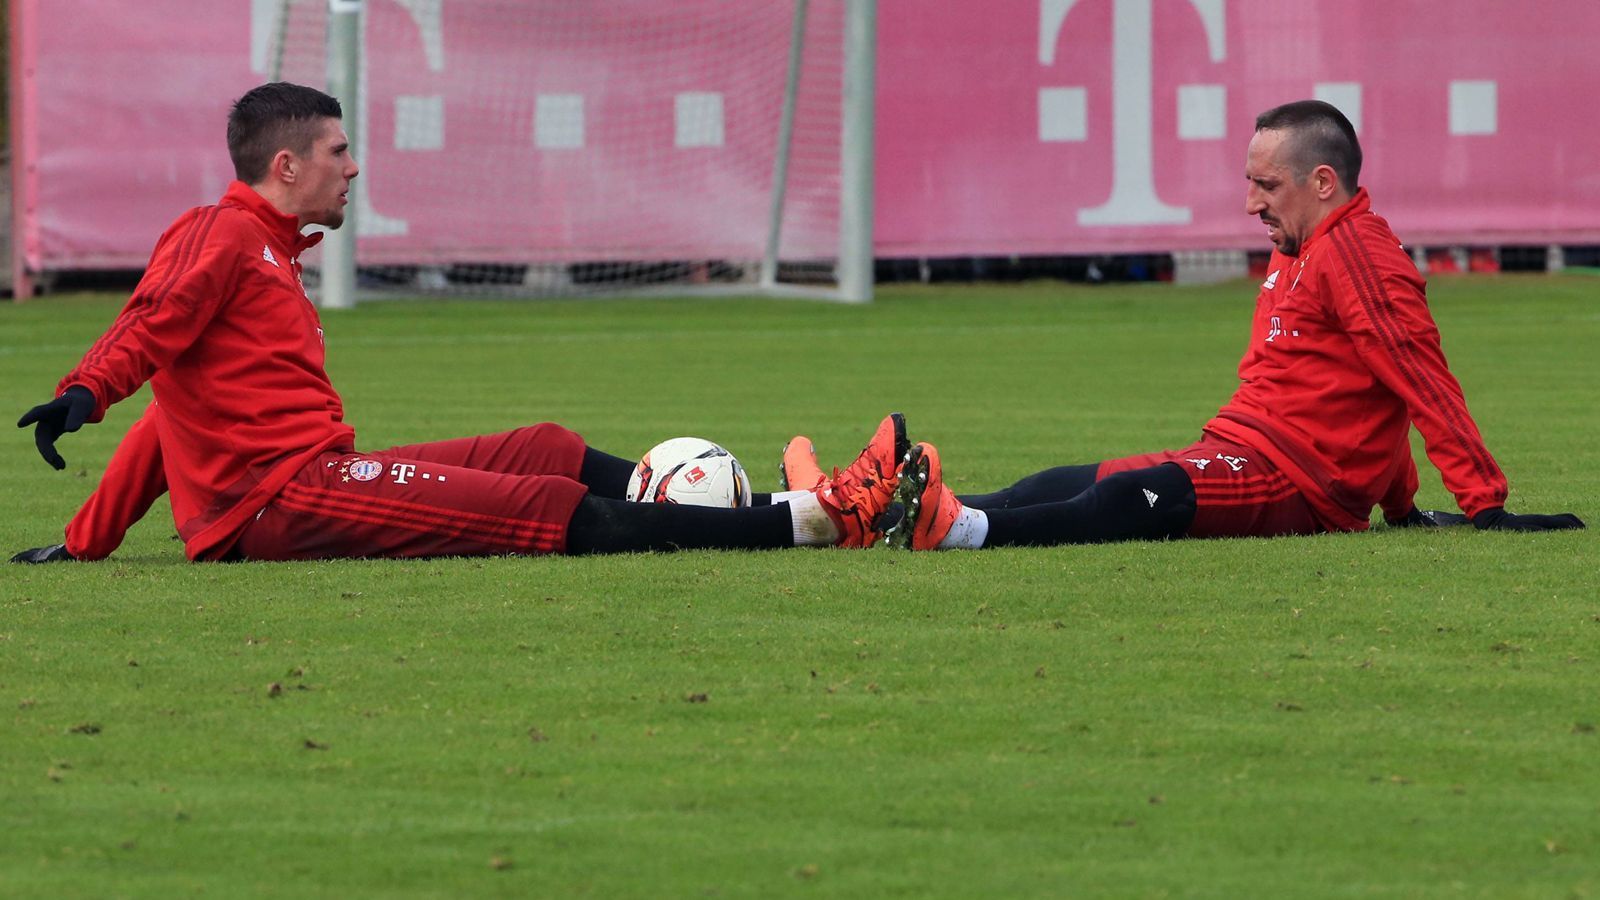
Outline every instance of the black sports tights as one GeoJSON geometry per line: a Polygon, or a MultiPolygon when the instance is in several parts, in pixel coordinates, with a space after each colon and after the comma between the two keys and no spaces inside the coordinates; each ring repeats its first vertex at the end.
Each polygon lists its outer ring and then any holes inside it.
{"type": "Polygon", "coordinates": [[[1095,482],[1091,480],[1095,466],[1064,467],[1030,476],[1012,488],[987,497],[1010,494],[1005,505],[988,507],[989,530],[985,546],[1036,546],[1106,542],[1136,539],[1163,539],[1181,537],[1191,525],[1196,511],[1195,491],[1187,474],[1175,464],[1165,464],[1117,473],[1095,482]],[[1088,469],[1090,483],[1069,499],[1049,499],[1022,506],[1018,498],[1057,497],[1052,491],[1065,490],[1088,469]]]}
{"type": "Polygon", "coordinates": [[[1094,484],[1098,464],[1058,466],[1026,477],[1012,486],[992,493],[957,497],[964,506],[986,510],[1003,509],[1069,500],[1077,496],[1094,484]]]}
{"type": "Polygon", "coordinates": [[[567,553],[574,555],[686,549],[761,549],[791,547],[795,541],[788,503],[736,509],[721,509],[665,503],[636,503],[602,497],[592,493],[582,498],[568,525],[567,553]]]}

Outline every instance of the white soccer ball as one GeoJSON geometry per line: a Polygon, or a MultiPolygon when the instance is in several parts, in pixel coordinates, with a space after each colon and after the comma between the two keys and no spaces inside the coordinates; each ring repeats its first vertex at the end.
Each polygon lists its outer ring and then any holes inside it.
{"type": "Polygon", "coordinates": [[[751,486],[746,472],[733,455],[717,444],[700,438],[682,437],[668,440],[656,445],[641,458],[629,480],[626,499],[636,502],[659,502],[727,508],[747,507],[751,505],[751,486]]]}

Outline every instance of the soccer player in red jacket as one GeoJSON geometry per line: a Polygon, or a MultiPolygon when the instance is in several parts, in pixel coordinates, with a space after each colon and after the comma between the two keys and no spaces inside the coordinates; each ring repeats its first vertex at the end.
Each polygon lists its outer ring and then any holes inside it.
{"type": "MultiPolygon", "coordinates": [[[[1397,526],[1472,522],[1478,528],[1528,531],[1584,527],[1575,515],[1513,515],[1504,509],[1508,485],[1468,412],[1459,383],[1449,370],[1425,297],[1425,282],[1385,221],[1371,211],[1369,193],[1357,184],[1362,155],[1353,127],[1335,107],[1319,101],[1300,101],[1259,115],[1247,155],[1245,212],[1261,219],[1275,248],[1258,296],[1249,346],[1239,366],[1240,388],[1187,448],[1042,471],[996,493],[958,498],[943,484],[937,450],[926,442],[915,446],[901,475],[900,496],[909,513],[891,541],[917,549],[1074,543],[1140,538],[1262,536],[1365,530],[1374,505],[1397,526]],[[1418,511],[1413,502],[1418,483],[1408,437],[1413,424],[1465,516],[1418,511]]],[[[791,485],[817,483],[815,465],[802,439],[785,452],[786,480],[791,485]]]]}
{"type": "Polygon", "coordinates": [[[358,174],[336,99],[301,85],[274,82],[245,93],[230,111],[226,140],[238,175],[218,204],[189,210],[161,236],[139,286],[114,322],[58,386],[56,398],[23,414],[18,427],[34,426],[39,453],[58,470],[65,465],[54,445],[61,434],[103,419],[106,409],[150,382],[155,401],[119,448],[107,477],[68,532],[66,545],[19,553],[18,562],[108,554],[160,493],[169,492],[177,530],[192,560],[579,553],[688,548],[765,548],[810,544],[864,546],[879,538],[896,481],[897,455],[906,451],[902,418],[887,417],[858,461],[827,484],[752,508],[729,510],[623,502],[621,498],[632,463],[587,447],[580,436],[551,422],[484,436],[360,453],[324,367],[323,329],[301,282],[300,254],[321,239],[300,233],[308,225],[341,226],[351,182],[358,174]]]}

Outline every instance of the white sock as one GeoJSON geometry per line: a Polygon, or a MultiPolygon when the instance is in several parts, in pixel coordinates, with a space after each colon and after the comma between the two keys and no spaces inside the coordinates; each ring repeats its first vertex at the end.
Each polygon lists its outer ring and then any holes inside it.
{"type": "Polygon", "coordinates": [[[977,549],[983,546],[989,530],[989,521],[986,513],[982,510],[964,506],[947,534],[938,545],[938,549],[977,549]]]}
{"type": "Polygon", "coordinates": [[[789,492],[801,495],[787,501],[793,529],[794,542],[795,546],[833,546],[840,538],[839,530],[812,492],[789,492]]]}
{"type": "Polygon", "coordinates": [[[771,493],[771,503],[776,504],[790,502],[802,496],[811,496],[811,491],[783,491],[771,493]]]}

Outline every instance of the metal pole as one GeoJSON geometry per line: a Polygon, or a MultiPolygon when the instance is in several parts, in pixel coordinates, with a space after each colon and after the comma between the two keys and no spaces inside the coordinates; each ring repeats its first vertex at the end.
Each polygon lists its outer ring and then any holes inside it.
{"type": "Polygon", "coordinates": [[[844,77],[844,117],[841,141],[842,166],[841,175],[840,249],[838,276],[841,299],[858,303],[871,302],[873,291],[873,188],[876,0],[848,0],[845,34],[846,62],[844,77]]]}
{"type": "Polygon", "coordinates": [[[288,35],[287,31],[290,12],[290,6],[293,0],[280,0],[272,36],[273,40],[268,82],[277,82],[282,80],[284,57],[288,35]]]}
{"type": "Polygon", "coordinates": [[[12,190],[12,282],[14,303],[23,303],[32,297],[34,284],[28,265],[30,253],[37,250],[36,194],[37,126],[34,80],[37,62],[37,0],[12,0],[10,5],[9,96],[10,159],[12,190]]]}
{"type": "Polygon", "coordinates": [[[760,283],[763,288],[776,287],[780,239],[786,195],[787,180],[804,42],[808,0],[796,0],[793,18],[788,63],[774,167],[771,203],[766,247],[761,264],[760,283]]]}
{"type": "MultiPolygon", "coordinates": [[[[360,103],[359,88],[362,0],[329,0],[327,85],[329,93],[340,101],[343,113],[343,125],[352,148],[359,146],[360,103]]],[[[356,239],[358,227],[354,194],[361,189],[358,181],[351,184],[351,198],[345,209],[346,218],[341,228],[329,232],[321,245],[323,249],[322,281],[319,296],[323,308],[350,308],[356,304],[356,239]]]]}

